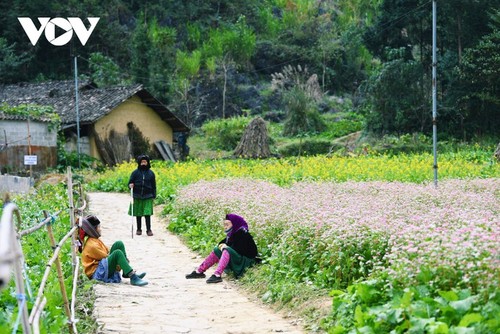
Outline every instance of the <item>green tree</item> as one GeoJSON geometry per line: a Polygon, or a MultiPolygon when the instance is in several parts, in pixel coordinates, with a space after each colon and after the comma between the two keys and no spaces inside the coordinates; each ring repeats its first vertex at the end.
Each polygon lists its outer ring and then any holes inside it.
{"type": "Polygon", "coordinates": [[[150,80],[149,87],[152,93],[162,101],[166,103],[169,101],[168,95],[169,89],[172,85],[172,74],[175,70],[175,64],[177,36],[177,29],[172,27],[164,26],[160,26],[157,19],[155,17],[148,26],[148,36],[151,46],[149,61],[149,74],[150,80]]]}
{"type": "Polygon", "coordinates": [[[91,73],[91,78],[99,87],[103,87],[121,84],[125,84],[130,83],[123,76],[121,71],[119,67],[111,58],[106,56],[99,52],[91,53],[89,60],[89,66],[91,73]]]}
{"type": "MultiPolygon", "coordinates": [[[[402,132],[414,129],[421,131],[429,125],[424,106],[430,105],[429,85],[432,68],[432,8],[430,0],[384,0],[380,8],[380,14],[374,25],[367,32],[364,37],[365,42],[370,51],[382,62],[380,73],[376,74],[366,84],[369,88],[364,91],[372,96],[368,98],[373,104],[373,113],[368,118],[368,128],[382,133],[393,132],[402,132]],[[402,115],[398,118],[407,122],[394,122],[395,118],[387,115],[402,115]],[[403,87],[405,94],[400,95],[403,87]],[[399,77],[406,74],[407,78],[399,77]],[[388,79],[395,80],[391,83],[388,79]]],[[[473,48],[483,36],[492,31],[488,26],[488,12],[500,5],[500,0],[471,1],[467,0],[457,0],[452,2],[438,1],[438,80],[437,84],[439,101],[438,108],[438,122],[441,131],[450,134],[456,134],[457,125],[463,128],[465,124],[470,124],[472,128],[478,129],[483,126],[477,117],[471,118],[474,113],[470,109],[477,109],[479,105],[473,105],[463,100],[464,94],[474,95],[482,90],[481,86],[485,81],[478,85],[465,85],[456,74],[455,70],[462,62],[467,61],[467,49],[473,48]]]]}
{"type": "Polygon", "coordinates": [[[203,45],[203,55],[206,60],[207,68],[213,73],[221,73],[222,83],[222,103],[221,112],[222,118],[226,118],[226,109],[228,86],[228,81],[229,73],[237,67],[242,68],[247,68],[251,58],[255,51],[256,37],[251,28],[247,26],[245,16],[240,16],[234,25],[229,25],[228,28],[211,30],[208,39],[203,45]]]}
{"type": "Polygon", "coordinates": [[[30,61],[30,56],[26,53],[22,53],[21,55],[17,55],[15,50],[16,46],[15,44],[8,45],[7,40],[4,38],[0,37],[0,76],[2,83],[11,83],[16,82],[19,78],[19,69],[28,62],[30,61]]]}
{"type": "Polygon", "coordinates": [[[177,51],[175,63],[176,65],[176,79],[173,83],[174,89],[177,95],[178,99],[177,105],[182,117],[188,126],[192,126],[196,119],[196,114],[200,111],[200,106],[202,101],[196,100],[196,96],[191,95],[190,92],[192,88],[192,84],[199,73],[201,65],[201,52],[197,50],[193,51],[191,54],[178,50],[177,51]]]}
{"type": "Polygon", "coordinates": [[[131,58],[130,71],[134,81],[144,84],[147,88],[150,84],[150,51],[152,48],[152,44],[148,35],[148,27],[144,18],[141,18],[136,26],[131,39],[131,58]]]}
{"type": "Polygon", "coordinates": [[[493,32],[485,36],[473,47],[464,50],[462,61],[455,72],[459,77],[463,94],[458,99],[458,106],[462,106],[465,121],[460,124],[461,134],[464,137],[466,132],[473,133],[480,131],[493,134],[497,133],[500,126],[500,14],[500,10],[496,10],[491,16],[492,27],[494,28],[493,32]]]}
{"type": "MultiPolygon", "coordinates": [[[[395,59],[384,63],[379,71],[373,75],[368,83],[368,90],[369,103],[373,111],[366,115],[367,119],[367,129],[372,132],[380,134],[395,133],[401,134],[417,132],[429,131],[431,123],[430,104],[430,85],[424,82],[430,83],[429,77],[423,73],[423,66],[417,61],[406,61],[400,58],[395,59]],[[420,88],[427,85],[427,89],[420,88]]],[[[401,54],[406,51],[401,50],[401,54]]]]}

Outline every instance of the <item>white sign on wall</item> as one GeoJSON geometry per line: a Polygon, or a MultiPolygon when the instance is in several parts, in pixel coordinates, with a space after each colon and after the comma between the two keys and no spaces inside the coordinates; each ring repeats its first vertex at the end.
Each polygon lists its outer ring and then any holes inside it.
{"type": "Polygon", "coordinates": [[[24,158],[24,165],[37,165],[37,155],[25,155],[24,158]]]}

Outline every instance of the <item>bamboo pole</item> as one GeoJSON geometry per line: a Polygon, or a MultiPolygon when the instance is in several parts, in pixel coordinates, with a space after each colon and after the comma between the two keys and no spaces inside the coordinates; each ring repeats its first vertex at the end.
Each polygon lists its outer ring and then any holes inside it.
{"type": "MultiPolygon", "coordinates": [[[[73,333],[77,333],[75,314],[76,292],[78,279],[79,267],[79,258],[76,253],[77,237],[78,230],[75,228],[75,232],[71,236],[71,250],[73,270],[73,283],[71,304],[70,311],[70,323],[72,327],[71,330],[73,333]]],[[[84,197],[83,188],[80,182],[79,185],[79,199],[82,203],[82,206],[75,210],[74,208],[73,189],[73,182],[72,178],[71,167],[68,165],[67,172],[68,196],[69,205],[70,209],[70,223],[73,228],[77,227],[75,217],[77,212],[82,213],[86,207],[86,202],[84,197]]]]}
{"type": "MultiPolygon", "coordinates": [[[[65,286],[61,263],[59,257],[56,257],[55,261],[57,273],[63,300],[64,306],[65,311],[68,319],[71,319],[71,314],[69,305],[69,301],[67,295],[66,287],[65,286]]],[[[52,224],[48,222],[47,226],[47,230],[49,237],[50,243],[52,248],[55,250],[56,244],[52,229],[52,224]]],[[[48,215],[47,211],[44,210],[44,214],[46,218],[51,218],[48,215]]],[[[72,332],[71,324],[69,324],[70,332],[72,332]]]]}
{"type": "Polygon", "coordinates": [[[67,239],[71,237],[71,235],[77,228],[75,225],[61,240],[55,247],[53,256],[48,263],[43,277],[39,289],[38,294],[29,319],[31,324],[32,323],[34,315],[39,306],[48,277],[49,276],[51,267],[58,257],[59,253],[61,249],[60,245],[64,244],[67,239]]]}
{"type": "MultiPolygon", "coordinates": [[[[6,275],[1,275],[0,280],[4,280],[6,285],[10,276],[10,268],[13,263],[19,307],[19,312],[22,312],[23,333],[31,333],[30,322],[38,334],[39,318],[46,302],[45,296],[40,303],[52,264],[55,262],[57,266],[58,276],[67,316],[71,320],[68,324],[70,328],[70,333],[77,333],[75,317],[74,304],[76,300],[76,292],[78,276],[79,262],[79,258],[75,256],[72,299],[71,311],[65,287],[61,264],[58,256],[61,249],[60,246],[71,236],[74,238],[78,226],[74,226],[62,240],[59,245],[56,245],[50,222],[54,217],[48,217],[45,211],[45,220],[30,228],[19,232],[17,238],[13,229],[14,224],[12,215],[16,214],[17,218],[17,229],[19,230],[21,226],[21,217],[17,206],[6,201],[2,216],[1,227],[2,229],[0,246],[1,250],[0,263],[1,271],[6,275]],[[42,228],[46,224],[51,245],[54,249],[54,253],[47,266],[31,315],[28,314],[23,278],[20,264],[24,261],[24,257],[20,243],[14,241],[18,238],[32,233],[42,228]]],[[[82,207],[78,209],[82,212],[87,205],[84,199],[82,207]]],[[[70,216],[74,219],[74,210],[72,209],[70,216]]],[[[72,251],[76,255],[75,249],[72,244],[72,251]]],[[[63,211],[59,211],[53,216],[57,216],[63,211]]]]}
{"type": "Polygon", "coordinates": [[[73,332],[77,334],[77,330],[76,325],[77,319],[75,319],[75,312],[76,292],[78,280],[79,270],[79,259],[77,256],[76,261],[76,265],[74,269],[73,278],[72,300],[71,303],[71,323],[73,327],[73,332]]]}
{"type": "MultiPolygon", "coordinates": [[[[68,201],[69,205],[70,225],[71,227],[75,226],[75,212],[73,194],[73,184],[71,166],[67,166],[67,183],[68,201]]],[[[75,264],[76,253],[74,250],[75,245],[76,241],[76,236],[72,234],[72,261],[73,267],[75,264]]]]}
{"type": "Polygon", "coordinates": [[[13,242],[10,240],[14,237],[12,226],[12,210],[18,209],[13,204],[11,205],[6,205],[1,217],[0,226],[0,288],[7,286],[10,280],[12,263],[16,257],[14,252],[11,246],[13,242]]]}
{"type": "Polygon", "coordinates": [[[13,264],[16,287],[16,291],[19,310],[22,318],[23,332],[30,334],[31,330],[28,319],[28,311],[25,292],[24,281],[22,275],[22,268],[21,264],[24,260],[22,250],[17,240],[13,226],[13,216],[15,212],[19,220],[20,218],[19,211],[16,205],[12,203],[7,203],[3,209],[0,225],[0,235],[1,239],[0,246],[0,255],[3,255],[0,259],[0,270],[2,273],[6,269],[7,277],[10,278],[10,265],[13,264]]]}
{"type": "Polygon", "coordinates": [[[45,226],[45,225],[51,221],[52,217],[58,217],[62,211],[61,209],[60,211],[59,211],[51,217],[48,217],[44,220],[38,224],[28,229],[22,231],[18,233],[20,237],[30,234],[40,229],[45,226]]]}
{"type": "Polygon", "coordinates": [[[34,318],[33,328],[34,334],[38,334],[40,333],[39,326],[39,319],[42,312],[46,304],[47,300],[45,297],[44,297],[41,303],[39,308],[38,308],[34,318]]]}

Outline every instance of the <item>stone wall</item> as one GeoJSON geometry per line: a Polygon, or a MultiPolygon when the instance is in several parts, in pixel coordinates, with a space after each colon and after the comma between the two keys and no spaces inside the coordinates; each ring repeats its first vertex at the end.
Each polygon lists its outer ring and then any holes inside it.
{"type": "Polygon", "coordinates": [[[37,155],[37,164],[31,167],[31,171],[43,171],[50,167],[55,167],[57,163],[57,133],[55,130],[49,131],[49,123],[44,122],[30,121],[28,130],[28,122],[25,120],[0,120],[0,173],[28,173],[30,166],[24,165],[24,155],[37,155]]]}
{"type": "Polygon", "coordinates": [[[22,177],[10,175],[0,175],[0,194],[9,193],[13,194],[22,193],[28,193],[33,185],[32,179],[28,177],[22,177]]]}

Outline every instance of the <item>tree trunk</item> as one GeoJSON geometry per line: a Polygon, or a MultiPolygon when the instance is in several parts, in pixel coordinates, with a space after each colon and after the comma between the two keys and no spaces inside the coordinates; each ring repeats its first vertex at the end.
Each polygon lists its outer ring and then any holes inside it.
{"type": "Polygon", "coordinates": [[[248,158],[269,158],[271,154],[269,146],[269,139],[266,124],[264,120],[260,117],[256,117],[258,118],[253,119],[247,127],[240,141],[233,154],[237,157],[248,158]]]}

